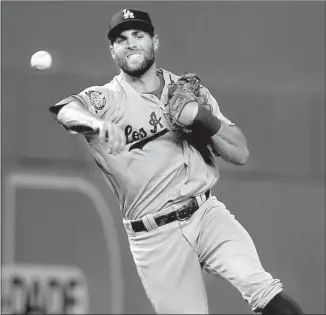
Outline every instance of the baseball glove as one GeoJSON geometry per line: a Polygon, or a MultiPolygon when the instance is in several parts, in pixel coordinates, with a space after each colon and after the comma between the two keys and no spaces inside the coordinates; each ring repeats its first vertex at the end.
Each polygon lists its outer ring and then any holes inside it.
{"type": "Polygon", "coordinates": [[[185,73],[180,76],[176,82],[171,82],[168,87],[168,95],[166,107],[165,117],[171,130],[175,132],[180,136],[191,132],[190,127],[182,124],[179,120],[181,114],[186,105],[191,102],[196,102],[200,104],[205,103],[205,99],[203,95],[201,95],[200,90],[202,86],[201,81],[197,74],[191,73],[185,73]]]}

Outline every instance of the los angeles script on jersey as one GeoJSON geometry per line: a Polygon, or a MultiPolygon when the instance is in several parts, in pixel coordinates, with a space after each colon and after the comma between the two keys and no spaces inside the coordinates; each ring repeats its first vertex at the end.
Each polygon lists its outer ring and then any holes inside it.
{"type": "Polygon", "coordinates": [[[138,130],[134,130],[134,129],[131,125],[127,125],[125,128],[126,143],[128,144],[135,143],[129,147],[129,151],[136,149],[142,149],[148,143],[167,133],[168,129],[164,128],[164,126],[161,121],[162,118],[157,117],[154,111],[150,115],[149,124],[149,128],[142,127],[138,130]]]}

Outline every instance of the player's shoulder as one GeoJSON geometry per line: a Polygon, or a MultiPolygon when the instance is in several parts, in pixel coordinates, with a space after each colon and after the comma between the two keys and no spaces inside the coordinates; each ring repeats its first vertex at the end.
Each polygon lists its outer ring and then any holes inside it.
{"type": "Polygon", "coordinates": [[[113,92],[119,92],[121,90],[120,75],[115,75],[109,82],[102,84],[103,88],[107,89],[113,92]]]}
{"type": "Polygon", "coordinates": [[[119,94],[121,88],[115,76],[111,81],[96,85],[89,86],[83,89],[80,94],[83,94],[89,96],[95,96],[104,95],[108,97],[108,95],[112,101],[112,98],[119,94]]]}

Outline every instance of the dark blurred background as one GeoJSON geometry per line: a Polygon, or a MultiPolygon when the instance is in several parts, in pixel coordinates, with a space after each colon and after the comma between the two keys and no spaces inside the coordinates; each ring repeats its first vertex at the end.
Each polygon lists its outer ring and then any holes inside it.
{"type": "MultiPolygon", "coordinates": [[[[112,14],[124,8],[138,8],[149,12],[161,40],[157,60],[157,65],[179,74],[185,71],[196,71],[218,101],[222,112],[242,129],[247,137],[251,156],[247,166],[237,167],[220,161],[221,178],[213,190],[250,233],[256,245],[264,267],[276,277],[281,279],[287,292],[299,302],[307,313],[325,314],[325,2],[307,2],[240,2],[121,2],[1,1],[1,8],[1,72],[2,190],[2,263],[22,263],[52,265],[74,265],[82,270],[88,282],[91,313],[153,313],[152,309],[146,297],[132,260],[117,204],[112,193],[107,187],[82,138],[67,133],[52,120],[47,107],[72,93],[77,93],[89,86],[107,83],[118,71],[110,56],[106,37],[108,22],[112,14]],[[31,55],[38,50],[48,50],[53,56],[53,67],[47,71],[34,71],[29,64],[31,55]]],[[[251,313],[236,290],[224,281],[205,274],[211,314],[251,313]]]]}

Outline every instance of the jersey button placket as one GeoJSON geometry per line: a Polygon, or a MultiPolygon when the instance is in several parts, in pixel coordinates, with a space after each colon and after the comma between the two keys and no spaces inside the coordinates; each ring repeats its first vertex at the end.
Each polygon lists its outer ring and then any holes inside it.
{"type": "Polygon", "coordinates": [[[188,184],[187,183],[190,177],[190,166],[186,163],[185,162],[186,172],[186,179],[182,187],[183,191],[184,190],[188,187],[188,184]]]}

